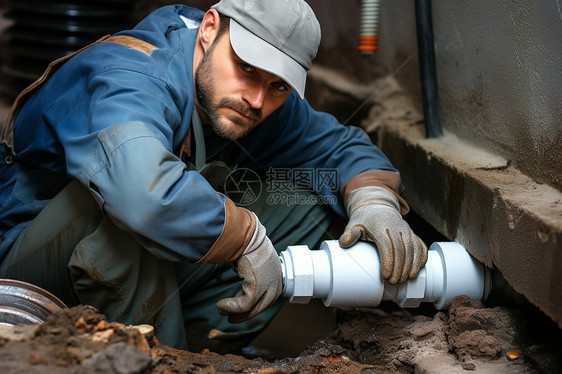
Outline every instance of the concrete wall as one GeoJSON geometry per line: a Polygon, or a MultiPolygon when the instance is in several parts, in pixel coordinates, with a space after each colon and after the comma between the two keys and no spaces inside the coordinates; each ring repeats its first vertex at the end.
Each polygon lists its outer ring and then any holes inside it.
{"type": "Polygon", "coordinates": [[[497,1],[477,0],[466,2],[443,0],[433,0],[433,9],[436,55],[441,111],[443,126],[462,137],[481,144],[511,160],[512,164],[539,182],[547,183],[560,190],[562,186],[562,5],[559,0],[516,1],[510,0],[497,1]]]}

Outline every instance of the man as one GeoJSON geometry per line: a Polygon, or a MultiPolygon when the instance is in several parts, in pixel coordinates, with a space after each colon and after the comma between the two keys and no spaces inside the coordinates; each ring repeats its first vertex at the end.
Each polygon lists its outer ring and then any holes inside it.
{"type": "Polygon", "coordinates": [[[316,195],[335,198],[329,209],[350,219],[339,243],[347,248],[360,239],[376,242],[382,260],[381,274],[393,284],[415,276],[426,261],[427,249],[402,218],[408,207],[399,195],[400,181],[398,172],[359,128],[340,126],[332,116],[314,111],[303,98],[306,75],[320,42],[320,27],[310,7],[302,0],[272,1],[222,0],[205,13],[182,5],[162,7],[133,28],[96,43],[56,66],[18,99],[3,129],[0,223],[0,277],[22,279],[51,291],[69,305],[91,304],[112,320],[135,324],[152,323],[161,342],[180,348],[224,350],[247,342],[263,329],[282,303],[275,303],[282,290],[282,274],[277,252],[292,244],[318,245],[330,220],[327,208],[314,203],[286,206],[269,204],[264,193],[244,208],[214,189],[224,190],[225,166],[256,170],[337,170],[336,189],[324,184],[308,183],[316,195]]]}

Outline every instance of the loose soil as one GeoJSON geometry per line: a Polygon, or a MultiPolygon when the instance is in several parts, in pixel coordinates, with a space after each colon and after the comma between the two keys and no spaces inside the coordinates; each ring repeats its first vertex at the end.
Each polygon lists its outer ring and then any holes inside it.
{"type": "Polygon", "coordinates": [[[179,350],[160,344],[153,334],[151,326],[129,326],[109,322],[91,306],[80,306],[60,311],[40,325],[0,326],[0,369],[1,373],[128,373],[326,373],[452,373],[470,371],[482,373],[562,373],[562,360],[559,356],[559,349],[562,338],[560,331],[552,322],[531,307],[486,307],[483,303],[460,296],[455,299],[448,313],[431,310],[418,309],[416,315],[386,304],[378,308],[350,308],[337,310],[337,327],[329,336],[314,343],[294,358],[271,360],[260,358],[251,359],[238,355],[221,355],[205,350],[198,353],[179,350]]]}

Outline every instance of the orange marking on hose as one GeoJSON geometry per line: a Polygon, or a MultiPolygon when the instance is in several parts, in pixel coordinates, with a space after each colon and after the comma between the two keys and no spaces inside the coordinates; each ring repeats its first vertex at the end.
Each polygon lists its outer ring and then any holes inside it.
{"type": "Polygon", "coordinates": [[[357,49],[361,51],[377,51],[378,49],[378,43],[379,39],[378,36],[359,36],[357,49]]]}

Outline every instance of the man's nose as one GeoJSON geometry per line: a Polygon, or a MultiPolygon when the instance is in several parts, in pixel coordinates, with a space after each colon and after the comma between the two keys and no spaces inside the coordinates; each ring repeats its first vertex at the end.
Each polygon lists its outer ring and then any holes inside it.
{"type": "Polygon", "coordinates": [[[252,108],[257,109],[261,109],[264,103],[267,90],[262,85],[256,84],[249,87],[245,92],[243,98],[252,108]]]}

